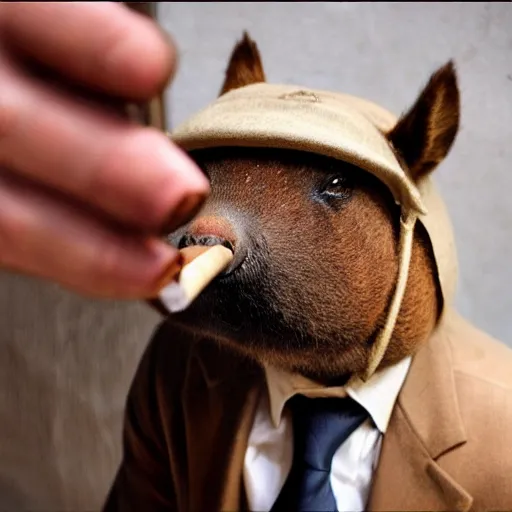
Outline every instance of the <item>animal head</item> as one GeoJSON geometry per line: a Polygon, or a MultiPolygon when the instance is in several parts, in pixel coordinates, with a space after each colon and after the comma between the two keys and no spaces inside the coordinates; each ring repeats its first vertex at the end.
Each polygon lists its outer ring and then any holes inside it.
{"type": "MultiPolygon", "coordinates": [[[[211,195],[197,217],[169,237],[178,248],[194,244],[211,245],[221,243],[233,249],[235,257],[229,268],[207,288],[187,310],[172,317],[172,321],[226,344],[264,363],[269,363],[326,382],[364,371],[376,336],[386,321],[399,270],[398,249],[401,210],[387,186],[375,176],[352,163],[302,150],[238,146],[194,150],[190,153],[211,181],[211,195]]],[[[433,74],[413,105],[385,135],[387,143],[413,182],[420,184],[448,154],[456,135],[459,122],[459,96],[454,66],[450,62],[433,74]]],[[[396,325],[381,366],[392,364],[414,351],[429,336],[437,321],[443,303],[429,236],[421,223],[416,223],[408,279],[396,325]]],[[[233,50],[220,95],[266,80],[257,45],[246,34],[233,50]]]]}

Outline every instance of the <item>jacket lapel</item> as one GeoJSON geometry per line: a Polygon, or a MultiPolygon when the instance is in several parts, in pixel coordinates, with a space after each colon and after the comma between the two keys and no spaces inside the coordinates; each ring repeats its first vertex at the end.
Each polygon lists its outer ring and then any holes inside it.
{"type": "Polygon", "coordinates": [[[463,512],[469,510],[472,504],[472,497],[440,467],[436,461],[443,454],[460,446],[467,441],[459,410],[447,337],[451,331],[449,312],[429,341],[416,355],[399,397],[384,438],[379,465],[376,473],[369,503],[368,510],[403,510],[411,511],[422,510],[437,511],[450,510],[463,512]]]}
{"type": "Polygon", "coordinates": [[[188,461],[188,480],[190,487],[187,492],[188,502],[185,509],[191,512],[217,511],[230,512],[243,510],[243,464],[249,436],[253,421],[262,382],[261,370],[251,362],[242,359],[210,342],[198,344],[190,362],[189,373],[183,399],[186,433],[188,461]]]}

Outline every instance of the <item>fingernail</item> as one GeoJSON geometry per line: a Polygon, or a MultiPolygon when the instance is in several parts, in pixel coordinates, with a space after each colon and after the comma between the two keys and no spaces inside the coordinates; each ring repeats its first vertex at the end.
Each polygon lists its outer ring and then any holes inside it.
{"type": "Polygon", "coordinates": [[[173,210],[168,220],[164,225],[163,232],[163,236],[171,233],[188,222],[197,215],[203,204],[206,198],[206,195],[197,193],[186,196],[173,210]]]}
{"type": "Polygon", "coordinates": [[[153,155],[157,157],[163,167],[168,169],[174,174],[179,173],[182,181],[182,185],[194,191],[206,194],[209,192],[209,181],[201,170],[191,157],[171,140],[167,136],[159,141],[158,145],[154,147],[153,155]]]}

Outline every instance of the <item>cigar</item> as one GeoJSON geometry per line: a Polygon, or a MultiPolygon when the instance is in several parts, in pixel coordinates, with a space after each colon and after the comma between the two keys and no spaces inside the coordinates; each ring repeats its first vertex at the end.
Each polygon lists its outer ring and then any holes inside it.
{"type": "Polygon", "coordinates": [[[210,246],[212,247],[198,246],[191,246],[180,250],[182,261],[182,266],[175,278],[160,291],[157,298],[169,313],[174,313],[185,310],[212,281],[216,277],[224,270],[225,270],[234,257],[233,252],[229,249],[221,245],[210,246]]]}

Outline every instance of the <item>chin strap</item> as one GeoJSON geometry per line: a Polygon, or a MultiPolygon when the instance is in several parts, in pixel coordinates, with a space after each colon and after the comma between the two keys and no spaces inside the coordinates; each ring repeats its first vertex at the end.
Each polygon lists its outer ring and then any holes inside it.
{"type": "Polygon", "coordinates": [[[406,287],[410,264],[414,231],[414,228],[418,215],[415,211],[411,211],[406,214],[405,218],[402,217],[400,223],[399,248],[399,267],[396,287],[385,324],[374,343],[371,350],[368,366],[362,380],[367,380],[372,376],[379,366],[388,347],[398,316],[406,287]]]}

